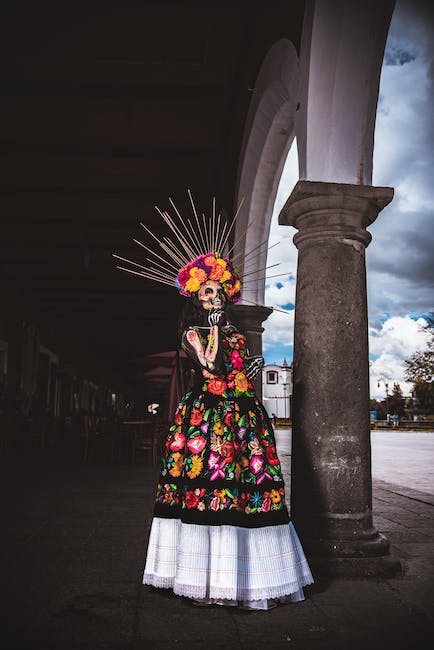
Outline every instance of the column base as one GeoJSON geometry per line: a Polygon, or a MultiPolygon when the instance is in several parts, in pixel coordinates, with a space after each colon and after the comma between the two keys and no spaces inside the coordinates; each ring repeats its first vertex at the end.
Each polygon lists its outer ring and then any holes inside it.
{"type": "Polygon", "coordinates": [[[349,540],[317,539],[302,538],[303,547],[309,559],[309,563],[319,576],[325,575],[345,577],[383,577],[396,575],[402,572],[400,559],[389,552],[390,545],[389,541],[385,536],[374,529],[372,536],[360,539],[349,540]]]}
{"type": "Polygon", "coordinates": [[[400,559],[391,554],[380,557],[348,557],[344,558],[340,557],[321,557],[309,556],[308,559],[314,578],[340,577],[343,578],[380,578],[393,577],[402,573],[402,567],[400,559]]]}
{"type": "Polygon", "coordinates": [[[314,537],[310,536],[302,536],[303,544],[307,551],[314,555],[328,557],[377,557],[387,555],[389,552],[390,543],[386,537],[375,529],[370,529],[369,531],[355,532],[355,536],[351,538],[347,536],[333,537],[324,537],[320,535],[314,537]]]}

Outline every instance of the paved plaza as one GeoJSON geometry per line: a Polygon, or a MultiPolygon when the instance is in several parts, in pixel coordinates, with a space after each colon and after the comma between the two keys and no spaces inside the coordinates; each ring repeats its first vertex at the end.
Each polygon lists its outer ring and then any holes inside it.
{"type": "Polygon", "coordinates": [[[372,470],[373,478],[398,485],[402,487],[412,488],[434,496],[434,432],[379,430],[371,432],[372,458],[372,470]]]}
{"type": "MultiPolygon", "coordinates": [[[[386,482],[406,488],[411,488],[434,496],[434,432],[420,431],[404,431],[390,429],[371,431],[372,461],[372,475],[374,480],[386,482]]],[[[287,429],[276,429],[276,440],[283,467],[286,480],[289,486],[291,442],[291,431],[287,429]]]]}
{"type": "MultiPolygon", "coordinates": [[[[2,470],[3,519],[8,523],[3,535],[3,593],[7,596],[3,608],[2,639],[6,650],[99,650],[208,649],[240,650],[291,648],[299,650],[328,650],[430,648],[433,629],[433,605],[434,551],[432,540],[434,527],[433,498],[426,492],[375,479],[373,504],[376,526],[391,540],[393,553],[402,560],[402,575],[380,579],[317,579],[314,585],[305,589],[306,601],[279,607],[269,612],[248,612],[226,607],[196,608],[186,599],[175,597],[169,592],[142,586],[141,581],[157,470],[147,466],[79,466],[22,462],[6,464],[2,470]]],[[[288,432],[278,431],[282,460],[289,466],[288,432]]]]}

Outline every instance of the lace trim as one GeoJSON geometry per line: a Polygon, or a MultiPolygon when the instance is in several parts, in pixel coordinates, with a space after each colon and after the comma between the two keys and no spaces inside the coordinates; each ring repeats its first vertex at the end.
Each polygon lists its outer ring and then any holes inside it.
{"type": "Polygon", "coordinates": [[[251,589],[241,589],[235,590],[231,588],[210,587],[208,595],[205,588],[192,585],[185,585],[176,583],[174,578],[158,576],[150,574],[144,574],[143,579],[144,584],[159,588],[172,588],[175,594],[195,599],[203,599],[208,597],[212,599],[225,600],[234,600],[249,601],[279,598],[297,593],[305,586],[313,583],[313,579],[308,576],[300,576],[298,580],[287,584],[274,587],[267,587],[251,589]]]}

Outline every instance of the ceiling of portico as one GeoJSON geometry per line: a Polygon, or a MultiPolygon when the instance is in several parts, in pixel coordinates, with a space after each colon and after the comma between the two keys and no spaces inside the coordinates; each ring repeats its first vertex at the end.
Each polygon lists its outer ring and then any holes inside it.
{"type": "Polygon", "coordinates": [[[187,208],[187,188],[191,188],[199,207],[209,213],[213,193],[230,215],[234,206],[238,163],[249,102],[262,61],[273,43],[284,37],[299,48],[304,2],[249,3],[245,2],[160,2],[147,2],[80,6],[62,3],[48,5],[11,3],[3,13],[2,60],[3,64],[0,138],[3,167],[0,193],[2,224],[0,248],[1,284],[5,306],[39,326],[43,344],[61,353],[64,358],[110,359],[121,370],[138,355],[175,348],[176,316],[184,300],[172,289],[116,271],[111,252],[140,260],[142,254],[131,238],[141,236],[140,220],[159,234],[160,220],[153,206],[167,208],[170,195],[182,210],[187,208]]]}

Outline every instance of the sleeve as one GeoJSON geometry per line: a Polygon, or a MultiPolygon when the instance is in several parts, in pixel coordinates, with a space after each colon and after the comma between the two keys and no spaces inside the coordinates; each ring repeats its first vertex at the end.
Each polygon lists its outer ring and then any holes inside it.
{"type": "Polygon", "coordinates": [[[222,366],[222,347],[221,332],[219,327],[215,326],[210,328],[205,328],[206,334],[206,340],[199,335],[196,328],[191,327],[184,331],[181,342],[181,345],[184,350],[197,366],[211,373],[215,374],[219,372],[222,366]]]}
{"type": "Polygon", "coordinates": [[[247,341],[245,335],[241,335],[245,343],[245,347],[240,352],[246,371],[246,375],[249,381],[252,381],[259,373],[262,369],[264,365],[264,358],[260,355],[250,355],[247,345],[247,341]]]}

